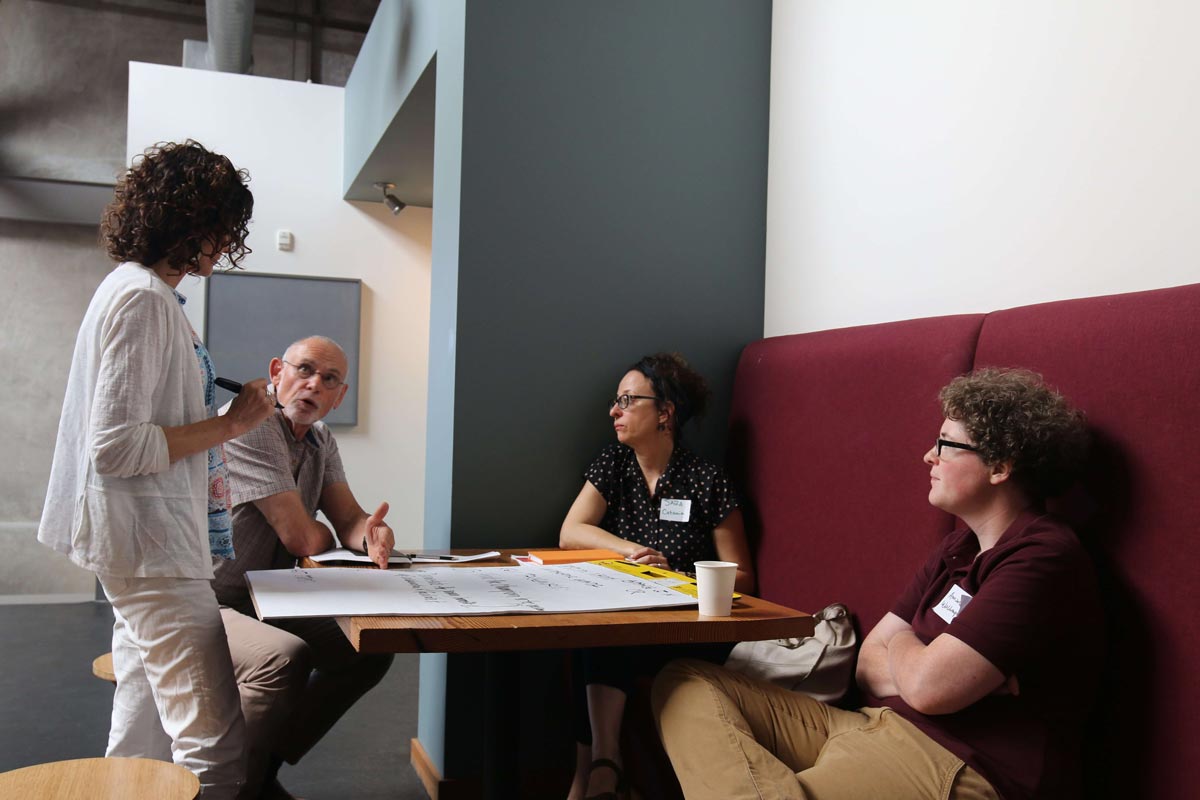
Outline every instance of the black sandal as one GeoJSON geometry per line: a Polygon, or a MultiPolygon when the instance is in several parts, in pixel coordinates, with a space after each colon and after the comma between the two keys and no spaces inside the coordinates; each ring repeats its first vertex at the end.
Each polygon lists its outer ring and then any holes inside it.
{"type": "Polygon", "coordinates": [[[620,765],[610,759],[602,758],[592,761],[589,767],[589,771],[601,767],[610,768],[615,774],[617,779],[615,790],[585,797],[585,800],[628,800],[629,792],[624,773],[620,765]]]}

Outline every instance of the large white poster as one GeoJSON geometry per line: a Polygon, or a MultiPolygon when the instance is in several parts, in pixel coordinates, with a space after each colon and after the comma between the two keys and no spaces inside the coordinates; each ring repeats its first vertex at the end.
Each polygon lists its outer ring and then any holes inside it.
{"type": "Polygon", "coordinates": [[[252,571],[246,574],[258,616],[266,618],[388,615],[486,615],[528,613],[559,613],[656,608],[695,605],[697,599],[670,588],[670,581],[651,580],[594,563],[583,563],[558,566],[462,568],[431,567],[392,570],[336,568],[252,571]]]}

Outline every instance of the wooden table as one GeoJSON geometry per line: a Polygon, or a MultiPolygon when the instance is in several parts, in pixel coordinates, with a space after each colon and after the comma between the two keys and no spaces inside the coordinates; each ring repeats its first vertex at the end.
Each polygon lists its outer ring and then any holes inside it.
{"type": "Polygon", "coordinates": [[[140,758],[89,758],[36,765],[0,774],[0,797],[24,800],[195,800],[200,788],[198,779],[186,769],[169,762],[140,758]]]}
{"type": "MultiPolygon", "coordinates": [[[[746,595],[734,601],[730,617],[700,617],[695,607],[667,609],[577,613],[456,616],[370,616],[335,618],[357,651],[371,653],[480,653],[629,645],[727,642],[810,636],[814,625],[811,615],[746,595]]],[[[510,559],[511,553],[525,553],[529,550],[503,551],[500,559],[484,562],[468,562],[454,565],[432,564],[427,566],[534,568],[516,566],[510,559]]],[[[317,569],[322,565],[305,558],[300,566],[317,569]]],[[[479,550],[455,550],[454,553],[471,554],[479,550]]]]}
{"type": "Polygon", "coordinates": [[[369,653],[467,653],[660,644],[742,641],[807,636],[813,634],[812,616],[757,598],[745,596],[735,601],[730,617],[700,617],[696,608],[557,614],[411,617],[337,617],[337,622],[357,651],[369,653]]]}
{"type": "MultiPolygon", "coordinates": [[[[517,720],[513,703],[504,701],[518,677],[516,651],[663,644],[729,642],[811,636],[815,625],[810,615],[745,594],[734,602],[730,617],[700,617],[696,607],[610,612],[468,616],[394,616],[339,617],[335,619],[357,651],[371,653],[486,653],[484,728],[485,745],[484,774],[485,798],[517,798],[516,743],[517,720]]],[[[492,562],[469,562],[453,566],[470,567],[492,566],[519,569],[537,569],[513,565],[511,554],[529,550],[509,550],[492,562]]],[[[301,565],[309,569],[322,566],[305,558],[301,565]]],[[[481,550],[454,550],[465,555],[481,550]]]]}

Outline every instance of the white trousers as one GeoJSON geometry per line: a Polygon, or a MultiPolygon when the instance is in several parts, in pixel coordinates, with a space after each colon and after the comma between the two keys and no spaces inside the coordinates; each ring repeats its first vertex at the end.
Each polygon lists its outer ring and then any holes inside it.
{"type": "Polygon", "coordinates": [[[113,661],[117,684],[106,756],[169,759],[193,772],[199,778],[203,800],[233,800],[244,778],[244,727],[228,644],[215,595],[209,581],[179,578],[122,578],[100,575],[99,580],[114,610],[113,661]]]}

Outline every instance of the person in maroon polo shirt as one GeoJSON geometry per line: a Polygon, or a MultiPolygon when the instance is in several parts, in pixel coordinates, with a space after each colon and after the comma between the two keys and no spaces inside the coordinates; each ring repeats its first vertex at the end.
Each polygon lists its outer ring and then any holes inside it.
{"type": "Polygon", "coordinates": [[[848,711],[700,661],[675,661],[655,680],[654,706],[664,744],[688,799],[793,798],[928,798],[1025,800],[1080,797],[1082,728],[1098,683],[1103,647],[1103,620],[1093,565],[1071,530],[1044,512],[1043,501],[1069,487],[1082,465],[1088,438],[1084,417],[1034,374],[1023,370],[984,369],[952,381],[940,394],[945,419],[924,460],[930,469],[929,503],[958,517],[964,524],[946,537],[893,606],[862,642],[856,677],[869,705],[848,711]]]}

